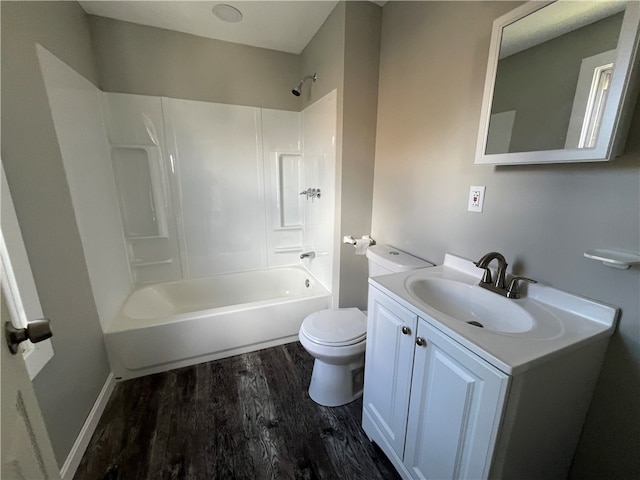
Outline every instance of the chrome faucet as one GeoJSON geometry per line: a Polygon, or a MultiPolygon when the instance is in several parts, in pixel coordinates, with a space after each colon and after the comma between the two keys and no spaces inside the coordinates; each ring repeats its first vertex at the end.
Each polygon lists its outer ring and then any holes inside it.
{"type": "Polygon", "coordinates": [[[307,252],[304,252],[300,254],[300,259],[308,258],[311,259],[315,258],[315,252],[311,251],[307,252]]]}
{"type": "Polygon", "coordinates": [[[511,279],[508,288],[505,288],[505,280],[507,264],[503,255],[497,252],[489,252],[474,264],[479,268],[484,269],[484,273],[482,279],[479,284],[479,286],[511,299],[516,299],[520,298],[519,281],[525,281],[531,283],[537,283],[536,281],[525,277],[516,276],[511,279]],[[492,276],[491,271],[488,266],[490,262],[495,259],[498,261],[498,268],[496,272],[496,279],[492,283],[492,276]]]}

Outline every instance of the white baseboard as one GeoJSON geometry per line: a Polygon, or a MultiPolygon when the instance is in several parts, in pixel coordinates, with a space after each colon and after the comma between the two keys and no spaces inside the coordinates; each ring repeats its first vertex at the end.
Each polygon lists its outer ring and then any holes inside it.
{"type": "Polygon", "coordinates": [[[66,460],[61,469],[60,474],[63,480],[72,480],[84,454],[101,416],[112,393],[116,383],[114,375],[112,371],[107,378],[87,418],[72,447],[66,460]]]}

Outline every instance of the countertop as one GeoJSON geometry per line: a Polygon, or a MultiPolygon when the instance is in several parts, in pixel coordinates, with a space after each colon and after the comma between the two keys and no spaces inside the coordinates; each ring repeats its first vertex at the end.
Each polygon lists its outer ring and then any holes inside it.
{"type": "Polygon", "coordinates": [[[504,299],[516,303],[533,317],[534,324],[530,331],[519,333],[503,333],[476,327],[446,315],[415,297],[407,287],[414,279],[441,278],[478,286],[482,272],[471,261],[451,254],[446,254],[444,263],[439,266],[369,278],[369,283],[389,296],[414,313],[505,373],[514,375],[526,370],[538,363],[604,337],[612,336],[620,311],[615,307],[562,291],[539,283],[527,285],[521,299],[504,299]]]}

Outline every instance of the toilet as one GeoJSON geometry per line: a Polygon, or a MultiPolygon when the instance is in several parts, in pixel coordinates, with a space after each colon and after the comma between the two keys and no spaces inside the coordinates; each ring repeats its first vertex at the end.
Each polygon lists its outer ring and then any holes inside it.
{"type": "MultiPolygon", "coordinates": [[[[363,389],[367,318],[366,314],[356,308],[343,308],[317,311],[305,318],[299,331],[299,340],[307,352],[315,358],[309,392],[311,399],[320,405],[332,407],[347,404],[360,397],[363,389]]],[[[369,276],[376,276],[432,266],[432,264],[387,245],[375,245],[368,248],[366,254],[369,264],[369,276]]]]}

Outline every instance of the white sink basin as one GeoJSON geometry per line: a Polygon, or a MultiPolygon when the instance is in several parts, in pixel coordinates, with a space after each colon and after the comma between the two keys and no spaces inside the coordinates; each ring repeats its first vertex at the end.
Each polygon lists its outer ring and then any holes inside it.
{"type": "Polygon", "coordinates": [[[448,253],[442,265],[434,267],[369,278],[370,284],[401,304],[405,309],[439,329],[464,346],[504,372],[512,375],[532,367],[537,362],[542,362],[551,355],[556,355],[597,339],[610,336],[614,331],[619,312],[616,308],[558,290],[542,283],[528,285],[522,297],[516,300],[508,299],[478,286],[482,273],[471,261],[448,253]],[[484,327],[475,326],[467,322],[477,322],[484,327]]]}
{"type": "Polygon", "coordinates": [[[521,333],[530,331],[534,325],[533,317],[513,300],[506,298],[475,285],[441,278],[409,278],[407,282],[407,290],[415,299],[445,315],[454,319],[474,326],[474,327],[502,333],[521,333]]]}

